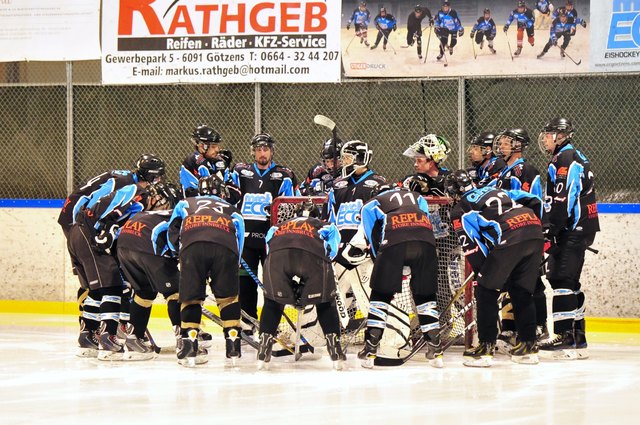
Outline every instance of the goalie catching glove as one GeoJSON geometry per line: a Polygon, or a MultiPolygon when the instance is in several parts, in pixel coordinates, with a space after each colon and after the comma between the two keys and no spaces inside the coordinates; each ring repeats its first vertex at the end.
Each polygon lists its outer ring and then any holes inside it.
{"type": "Polygon", "coordinates": [[[113,247],[119,227],[120,226],[116,224],[111,224],[113,225],[103,227],[94,238],[94,248],[98,253],[102,253],[111,254],[111,248],[113,247]]]}

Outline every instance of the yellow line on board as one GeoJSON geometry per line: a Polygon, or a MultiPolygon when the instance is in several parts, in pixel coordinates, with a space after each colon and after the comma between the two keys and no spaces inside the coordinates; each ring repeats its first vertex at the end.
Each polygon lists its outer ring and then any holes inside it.
{"type": "MultiPolygon", "coordinates": [[[[78,310],[77,303],[71,302],[27,301],[15,300],[0,300],[0,313],[52,314],[61,314],[78,315],[78,310]]],[[[586,321],[587,332],[628,333],[636,333],[640,334],[640,318],[611,318],[587,317],[586,321]]],[[[159,318],[168,318],[166,304],[160,303],[153,305],[151,317],[159,318]]],[[[205,305],[211,310],[218,313],[217,305],[205,305]]]]}

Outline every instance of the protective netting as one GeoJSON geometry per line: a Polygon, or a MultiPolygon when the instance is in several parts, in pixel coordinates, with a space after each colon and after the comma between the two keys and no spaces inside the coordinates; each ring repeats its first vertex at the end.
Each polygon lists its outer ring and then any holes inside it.
{"type": "MultiPolygon", "coordinates": [[[[451,198],[427,197],[428,203],[435,236],[438,259],[438,280],[437,303],[438,311],[441,312],[440,323],[442,330],[442,343],[446,346],[456,343],[464,343],[473,331],[475,310],[470,297],[471,291],[463,292],[452,302],[452,297],[460,291],[467,276],[466,264],[457,237],[453,231],[450,220],[451,198]]],[[[392,304],[404,311],[410,318],[411,329],[408,336],[396,348],[410,349],[421,337],[416,311],[409,283],[410,276],[403,276],[402,292],[395,296],[392,304]]],[[[349,316],[349,325],[342,329],[342,340],[351,344],[363,344],[364,325],[360,327],[367,313],[360,310],[357,299],[352,292],[348,292],[346,298],[347,312],[349,316]]],[[[280,223],[294,217],[295,208],[309,198],[320,207],[325,199],[321,197],[279,197],[274,200],[272,207],[272,224],[280,223]]],[[[323,337],[313,310],[308,308],[301,319],[302,334],[311,345],[324,345],[323,337]]],[[[283,319],[279,328],[279,338],[292,345],[295,340],[295,330],[283,319]]],[[[298,310],[288,305],[285,311],[293,323],[297,322],[298,310]]]]}
{"type": "Polygon", "coordinates": [[[592,161],[599,202],[640,202],[640,182],[633,178],[639,159],[635,141],[640,129],[640,110],[634,101],[640,94],[637,74],[556,75],[532,77],[470,77],[390,80],[346,80],[337,84],[186,84],[143,86],[105,86],[100,83],[100,63],[95,61],[67,63],[22,62],[0,64],[0,142],[4,149],[0,164],[0,198],[63,198],[69,189],[108,169],[130,168],[141,153],[152,152],[162,156],[167,162],[169,179],[177,180],[180,162],[192,150],[189,134],[197,124],[208,123],[222,134],[226,147],[232,150],[235,162],[251,161],[249,143],[256,130],[270,132],[276,140],[276,161],[293,169],[300,181],[312,165],[318,161],[322,142],[330,136],[328,129],[312,123],[315,114],[324,114],[336,122],[339,138],[365,140],[373,150],[372,167],[393,182],[412,172],[412,160],[401,155],[403,151],[428,131],[444,136],[452,144],[452,151],[443,165],[451,169],[469,166],[465,152],[472,137],[483,130],[498,131],[507,127],[522,127],[530,133],[532,144],[524,154],[544,175],[548,158],[538,150],[535,140],[545,123],[553,117],[564,116],[572,120],[575,128],[575,145],[592,161]]]}

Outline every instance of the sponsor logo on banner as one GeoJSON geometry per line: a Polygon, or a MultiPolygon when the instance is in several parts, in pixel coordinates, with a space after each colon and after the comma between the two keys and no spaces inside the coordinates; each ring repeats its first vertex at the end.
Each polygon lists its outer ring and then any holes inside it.
{"type": "Polygon", "coordinates": [[[129,83],[134,84],[184,82],[228,83],[243,82],[336,82],[340,80],[340,26],[341,4],[340,0],[303,0],[292,2],[285,0],[256,1],[240,0],[194,0],[186,1],[164,0],[121,0],[117,2],[103,2],[102,38],[103,46],[103,79],[105,83],[129,83]]]}

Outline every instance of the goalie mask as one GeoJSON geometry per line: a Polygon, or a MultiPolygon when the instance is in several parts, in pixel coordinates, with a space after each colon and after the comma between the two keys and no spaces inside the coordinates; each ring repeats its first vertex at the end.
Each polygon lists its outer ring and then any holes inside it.
{"type": "Polygon", "coordinates": [[[572,124],[567,118],[555,118],[546,124],[542,132],[538,138],[538,144],[542,152],[546,154],[554,154],[558,148],[570,142],[574,134],[574,129],[572,124]]]}
{"type": "Polygon", "coordinates": [[[152,154],[143,154],[136,162],[135,172],[141,180],[151,183],[158,182],[165,176],[165,162],[160,158],[152,154]]]}
{"type": "Polygon", "coordinates": [[[433,161],[438,164],[445,160],[451,151],[449,142],[442,137],[434,134],[429,134],[422,137],[416,142],[404,151],[403,155],[411,158],[422,157],[433,161]]]}
{"type": "Polygon", "coordinates": [[[302,202],[297,206],[294,212],[296,217],[301,217],[320,218],[320,210],[314,202],[309,199],[302,202]]]}
{"type": "Polygon", "coordinates": [[[339,138],[335,138],[335,144],[333,137],[324,142],[323,147],[321,153],[321,157],[324,168],[330,173],[333,174],[340,166],[340,154],[343,143],[339,138]]]}
{"type": "Polygon", "coordinates": [[[461,196],[468,191],[473,189],[474,187],[471,177],[466,170],[462,169],[453,172],[446,176],[445,181],[445,188],[447,192],[452,198],[456,199],[460,199],[461,196]]]}
{"type": "Polygon", "coordinates": [[[342,170],[342,177],[345,178],[350,176],[358,170],[367,168],[371,161],[372,151],[369,149],[368,144],[358,140],[354,140],[345,143],[341,150],[341,158],[343,167],[342,170]]]}
{"type": "Polygon", "coordinates": [[[491,132],[483,132],[471,139],[470,145],[467,151],[472,165],[476,167],[480,165],[487,159],[491,158],[493,155],[493,143],[496,136],[491,132]]]}
{"type": "Polygon", "coordinates": [[[511,157],[514,153],[522,153],[527,145],[528,146],[530,142],[529,136],[526,130],[519,128],[514,129],[506,129],[497,134],[493,143],[493,150],[494,154],[508,162],[511,157]]]}
{"type": "Polygon", "coordinates": [[[226,186],[222,180],[215,175],[207,176],[201,178],[198,183],[198,192],[200,196],[216,196],[224,199],[228,199],[228,192],[226,186]]]}

